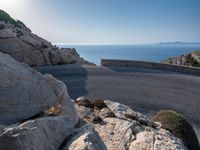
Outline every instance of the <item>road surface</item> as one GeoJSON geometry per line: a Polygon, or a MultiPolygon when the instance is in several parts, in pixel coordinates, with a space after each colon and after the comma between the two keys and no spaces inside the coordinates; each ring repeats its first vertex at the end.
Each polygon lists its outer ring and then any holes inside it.
{"type": "Polygon", "coordinates": [[[184,115],[194,126],[200,140],[200,77],[196,76],[180,74],[178,73],[166,71],[156,70],[140,68],[116,67],[101,67],[74,65],[62,65],[58,66],[35,67],[37,70],[43,73],[49,73],[65,83],[68,89],[69,95],[74,99],[80,96],[86,96],[93,100],[96,99],[108,99],[119,102],[125,104],[129,106],[135,110],[143,113],[150,117],[157,111],[163,109],[172,109],[184,115]]]}

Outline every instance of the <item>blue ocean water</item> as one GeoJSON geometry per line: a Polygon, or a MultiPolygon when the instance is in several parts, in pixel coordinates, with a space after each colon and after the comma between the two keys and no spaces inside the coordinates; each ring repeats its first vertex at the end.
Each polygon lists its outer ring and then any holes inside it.
{"type": "Polygon", "coordinates": [[[77,45],[63,44],[59,44],[56,46],[67,48],[75,48],[80,55],[82,57],[87,60],[96,64],[99,65],[102,58],[111,59],[135,60],[141,60],[146,61],[159,62],[168,58],[178,56],[196,50],[200,50],[200,44],[159,44],[139,45],[77,45]]]}

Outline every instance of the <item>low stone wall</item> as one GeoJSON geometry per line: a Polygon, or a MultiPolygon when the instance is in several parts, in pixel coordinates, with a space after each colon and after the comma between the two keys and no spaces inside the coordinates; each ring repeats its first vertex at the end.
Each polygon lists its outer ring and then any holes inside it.
{"type": "Polygon", "coordinates": [[[101,66],[105,66],[122,67],[134,67],[141,68],[156,69],[169,71],[181,73],[196,75],[200,76],[200,69],[195,67],[181,66],[168,64],[152,62],[138,61],[122,60],[106,59],[101,59],[101,66]]]}

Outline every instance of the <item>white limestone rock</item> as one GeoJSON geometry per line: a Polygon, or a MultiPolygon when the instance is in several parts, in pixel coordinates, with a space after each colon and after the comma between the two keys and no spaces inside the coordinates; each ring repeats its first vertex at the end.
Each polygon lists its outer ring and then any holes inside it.
{"type": "Polygon", "coordinates": [[[95,130],[93,126],[89,124],[85,124],[87,125],[84,125],[80,128],[75,131],[74,132],[70,137],[71,137],[69,141],[68,141],[66,145],[62,150],[105,150],[107,149],[97,132],[95,130]]]}
{"type": "Polygon", "coordinates": [[[165,130],[161,129],[157,131],[156,130],[148,131],[143,131],[139,133],[136,135],[136,139],[131,142],[129,148],[131,150],[144,150],[142,149],[149,150],[187,150],[187,148],[186,148],[181,140],[175,137],[171,134],[165,130]]]}
{"type": "Polygon", "coordinates": [[[6,28],[8,29],[4,29],[0,30],[0,39],[3,38],[1,39],[6,38],[13,38],[17,37],[17,35],[14,31],[13,33],[13,29],[11,28],[6,28]]]}
{"type": "Polygon", "coordinates": [[[60,146],[66,137],[73,131],[74,127],[74,123],[66,116],[57,116],[55,117],[47,117],[39,118],[34,120],[30,120],[21,124],[18,124],[10,126],[0,126],[0,149],[3,150],[55,150],[59,149],[60,146]]]}
{"type": "Polygon", "coordinates": [[[7,124],[16,123],[29,118],[40,113],[44,112],[50,108],[53,107],[61,106],[60,111],[61,113],[70,117],[75,125],[78,119],[78,116],[69,96],[68,95],[66,87],[61,81],[59,81],[50,75],[44,75],[44,76],[35,70],[31,68],[24,64],[19,63],[6,54],[0,53],[0,113],[0,124],[7,124]]]}
{"type": "Polygon", "coordinates": [[[129,107],[125,105],[115,102],[108,100],[104,100],[105,107],[102,102],[101,101],[101,106],[104,106],[104,108],[99,109],[99,108],[95,106],[95,103],[92,104],[94,105],[93,110],[90,106],[89,110],[82,107],[86,107],[90,105],[82,105],[81,100],[85,101],[85,97],[81,97],[76,100],[76,108],[86,122],[88,122],[93,125],[95,130],[97,131],[103,142],[108,150],[114,150],[118,149],[123,150],[169,150],[174,149],[187,150],[187,149],[182,141],[170,133],[166,130],[162,129],[159,125],[151,121],[145,116],[139,113],[134,111],[129,107]],[[85,114],[83,111],[86,110],[85,114]]]}

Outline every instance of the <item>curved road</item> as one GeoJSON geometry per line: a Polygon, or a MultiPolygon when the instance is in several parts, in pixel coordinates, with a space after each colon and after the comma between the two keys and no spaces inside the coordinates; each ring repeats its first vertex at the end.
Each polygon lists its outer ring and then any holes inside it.
{"type": "Polygon", "coordinates": [[[127,105],[134,109],[134,110],[139,111],[151,117],[156,111],[163,109],[172,109],[184,115],[194,126],[200,140],[200,77],[188,75],[181,74],[173,72],[140,68],[116,67],[101,67],[73,65],[60,65],[62,66],[36,67],[37,70],[43,73],[49,73],[53,75],[57,78],[67,84],[69,95],[74,99],[80,96],[87,96],[91,99],[108,99],[122,103],[127,105]]]}

